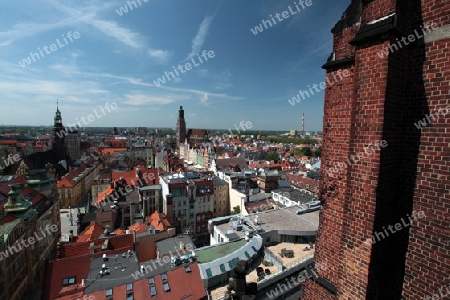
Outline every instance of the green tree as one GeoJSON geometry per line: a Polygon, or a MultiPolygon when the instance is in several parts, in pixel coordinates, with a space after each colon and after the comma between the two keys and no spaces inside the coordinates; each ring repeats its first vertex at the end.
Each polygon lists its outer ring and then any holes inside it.
{"type": "Polygon", "coordinates": [[[241,211],[240,206],[238,205],[234,207],[233,208],[233,209],[231,213],[232,215],[239,214],[241,211]]]}
{"type": "Polygon", "coordinates": [[[294,151],[295,155],[302,156],[311,156],[312,154],[311,148],[307,147],[302,147],[301,149],[297,149],[294,151]]]}
{"type": "Polygon", "coordinates": [[[272,160],[276,163],[278,162],[279,158],[279,156],[277,152],[273,152],[269,153],[269,154],[267,158],[268,161],[272,161],[272,160]]]}
{"type": "Polygon", "coordinates": [[[313,153],[313,156],[316,157],[320,157],[321,155],[322,147],[318,147],[313,153]]]}

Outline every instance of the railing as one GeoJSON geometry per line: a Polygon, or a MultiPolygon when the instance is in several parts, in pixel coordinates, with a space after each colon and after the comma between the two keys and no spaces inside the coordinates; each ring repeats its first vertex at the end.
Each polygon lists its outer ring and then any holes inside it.
{"type": "Polygon", "coordinates": [[[314,258],[314,254],[311,255],[307,257],[303,257],[302,259],[298,259],[298,260],[292,263],[288,266],[286,266],[286,269],[279,271],[276,273],[274,273],[270,276],[265,278],[258,282],[257,281],[258,286],[259,286],[269,280],[271,280],[275,277],[281,275],[281,273],[289,272],[292,268],[296,268],[295,267],[305,263],[310,260],[314,258]]]}

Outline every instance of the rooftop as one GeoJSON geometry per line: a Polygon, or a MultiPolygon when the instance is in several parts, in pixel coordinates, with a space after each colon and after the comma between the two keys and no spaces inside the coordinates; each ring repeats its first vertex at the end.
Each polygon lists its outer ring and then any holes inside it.
{"type": "Polygon", "coordinates": [[[186,235],[181,235],[174,237],[165,239],[160,241],[156,243],[157,250],[159,254],[159,258],[160,257],[166,254],[170,254],[178,252],[182,252],[184,253],[194,249],[195,247],[190,237],[186,235]]]}
{"type": "Polygon", "coordinates": [[[240,240],[226,243],[201,249],[195,252],[197,261],[200,263],[205,263],[213,261],[217,259],[225,256],[232,253],[237,250],[243,247],[247,242],[243,239],[240,240]]]}
{"type": "MultiPolygon", "coordinates": [[[[299,207],[300,206],[292,206],[290,207],[265,211],[245,216],[237,215],[229,217],[227,221],[218,222],[217,228],[224,234],[234,233],[240,237],[245,237],[245,231],[255,231],[255,227],[259,229],[258,233],[260,234],[276,230],[281,234],[309,236],[315,235],[319,224],[319,211],[316,211],[299,215],[295,214],[299,207]],[[241,217],[242,229],[238,231],[235,225],[239,222],[239,218],[241,217]],[[257,222],[255,222],[255,218],[257,215],[257,222]]],[[[212,220],[213,225],[215,220],[220,220],[217,218],[212,220]]]]}

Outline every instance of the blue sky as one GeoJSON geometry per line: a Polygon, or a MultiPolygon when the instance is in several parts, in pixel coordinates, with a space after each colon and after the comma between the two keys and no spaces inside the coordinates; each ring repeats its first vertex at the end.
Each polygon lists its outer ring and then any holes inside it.
{"type": "Polygon", "coordinates": [[[0,89],[1,97],[0,122],[6,125],[51,125],[58,98],[64,123],[70,123],[87,116],[107,102],[116,102],[118,108],[92,121],[88,126],[108,126],[175,127],[179,106],[184,106],[187,128],[232,128],[241,121],[250,121],[255,129],[279,130],[300,129],[301,113],[306,113],[306,130],[322,130],[324,92],[320,92],[293,106],[287,101],[302,91],[325,80],[325,71],[320,68],[332,51],[332,37],[330,30],[340,18],[351,0],[320,1],[312,0],[312,5],[297,12],[293,0],[262,1],[258,0],[235,1],[187,0],[140,0],[141,5],[135,0],[137,6],[120,16],[116,11],[127,5],[127,1],[82,1],[29,0],[11,1],[2,0],[0,15],[0,89]],[[199,65],[158,87],[154,84],[154,80],[173,70],[172,66],[184,65],[192,57],[199,65]],[[273,15],[287,11],[289,6],[297,13],[255,35],[250,30],[273,15]],[[214,51],[215,56],[200,64],[196,54],[205,51],[214,51]],[[40,58],[30,59],[30,52],[39,54],[38,46],[42,51],[44,46],[48,47],[40,58]],[[79,32],[79,39],[67,39],[68,31],[79,32]]]}

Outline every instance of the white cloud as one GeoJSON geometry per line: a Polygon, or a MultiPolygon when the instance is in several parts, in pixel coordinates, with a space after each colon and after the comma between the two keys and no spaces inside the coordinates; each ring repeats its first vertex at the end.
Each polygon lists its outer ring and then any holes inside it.
{"type": "Polygon", "coordinates": [[[172,103],[178,101],[189,99],[191,97],[184,95],[175,95],[173,94],[161,96],[156,96],[151,94],[137,93],[129,94],[124,95],[126,99],[123,103],[130,105],[164,105],[172,103]]]}
{"type": "Polygon", "coordinates": [[[143,40],[139,33],[128,30],[130,29],[120,27],[116,22],[110,21],[100,20],[89,18],[84,21],[91,25],[106,35],[111,37],[124,44],[133,48],[140,49],[144,47],[143,40]]]}
{"type": "MultiPolygon", "coordinates": [[[[146,50],[146,43],[144,38],[140,33],[121,26],[116,21],[105,20],[98,18],[97,15],[105,11],[110,11],[115,3],[94,3],[84,7],[76,8],[63,5],[62,3],[51,0],[45,1],[54,8],[70,16],[52,23],[20,23],[16,24],[10,29],[0,33],[0,40],[7,40],[0,43],[0,47],[7,46],[13,42],[28,37],[33,36],[56,29],[76,25],[83,23],[91,26],[105,35],[131,48],[142,50],[146,50]]],[[[156,49],[151,48],[147,51],[158,54],[157,58],[161,59],[161,56],[168,57],[169,51],[156,49]]]]}
{"type": "Polygon", "coordinates": [[[201,104],[208,107],[209,106],[210,106],[209,98],[209,94],[205,93],[205,95],[204,93],[202,98],[201,96],[200,104],[201,104]]]}
{"type": "Polygon", "coordinates": [[[211,23],[212,23],[214,16],[206,16],[200,25],[196,35],[193,39],[192,42],[192,48],[191,53],[189,53],[187,58],[185,59],[188,60],[193,57],[198,53],[199,53],[205,41],[205,39],[209,31],[211,23]]]}
{"type": "Polygon", "coordinates": [[[172,55],[174,53],[167,50],[155,49],[150,48],[149,50],[148,48],[148,55],[155,60],[160,63],[164,63],[168,61],[172,55]]]}
{"type": "Polygon", "coordinates": [[[8,40],[0,43],[0,47],[4,47],[10,45],[12,42],[12,40],[8,40]]]}
{"type": "Polygon", "coordinates": [[[233,88],[234,86],[233,84],[226,82],[218,82],[217,84],[216,82],[215,89],[218,90],[223,90],[233,88]]]}
{"type": "Polygon", "coordinates": [[[140,86],[149,87],[168,90],[174,92],[190,93],[199,95],[204,96],[202,95],[207,94],[210,96],[219,98],[223,99],[234,100],[241,100],[244,98],[237,96],[231,96],[227,94],[221,93],[220,94],[216,93],[211,93],[206,91],[193,89],[189,89],[179,88],[162,85],[158,88],[155,84],[148,83],[139,78],[128,77],[124,76],[120,76],[106,73],[98,74],[90,73],[91,75],[117,79],[121,80],[128,83],[140,86]]]}

